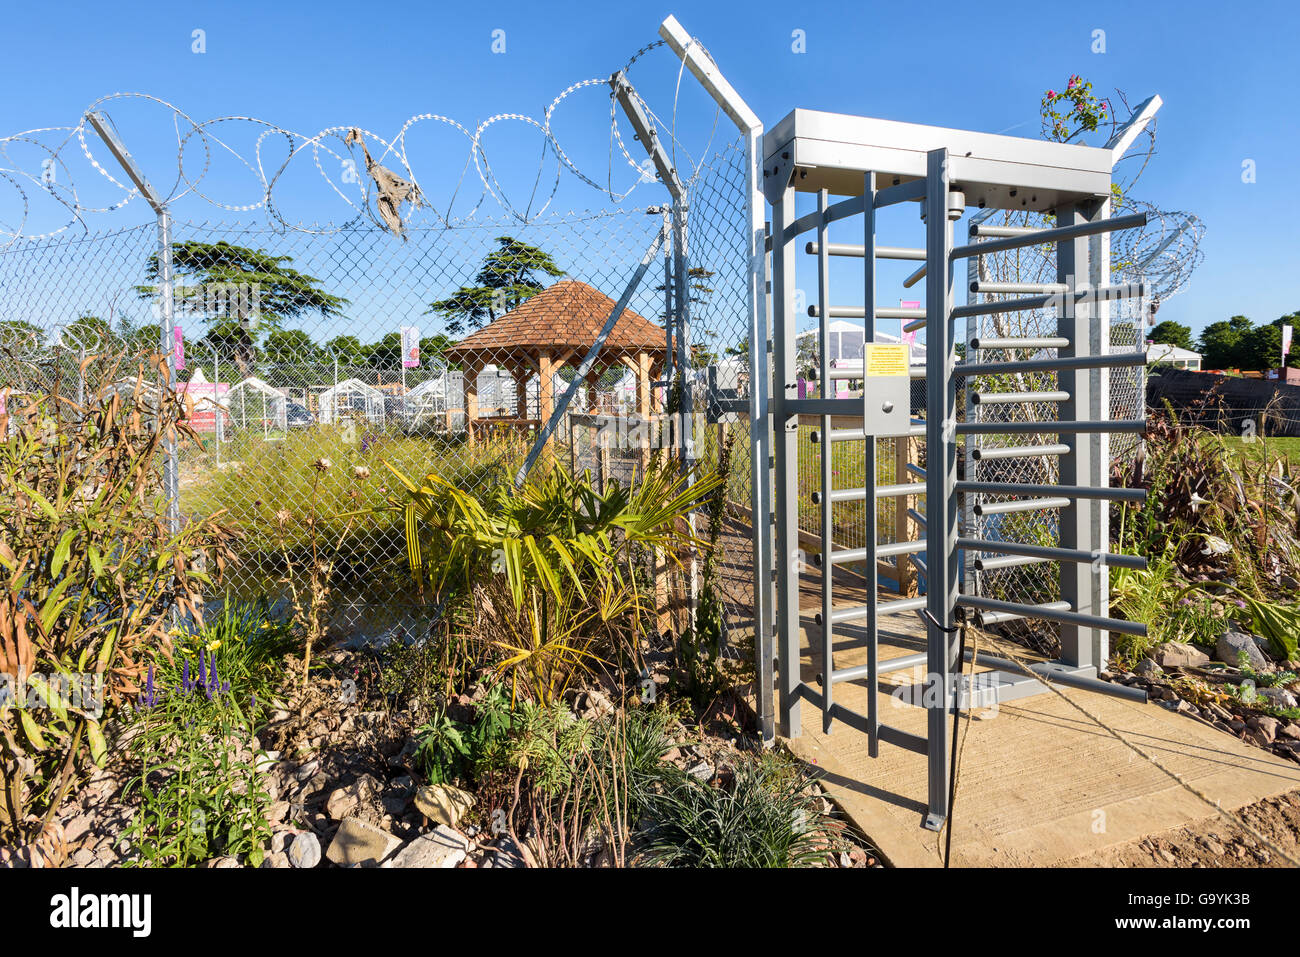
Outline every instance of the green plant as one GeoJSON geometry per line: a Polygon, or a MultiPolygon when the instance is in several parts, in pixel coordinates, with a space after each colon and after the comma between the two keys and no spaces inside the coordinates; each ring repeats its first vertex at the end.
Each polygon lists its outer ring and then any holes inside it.
{"type": "MultiPolygon", "coordinates": [[[[206,651],[213,656],[220,673],[240,700],[261,704],[268,703],[281,681],[283,658],[298,647],[289,623],[272,617],[266,601],[247,602],[227,600],[217,614],[208,618],[189,640],[193,652],[206,651]]],[[[172,635],[184,634],[179,629],[174,629],[172,635]]]]}
{"type": "Polygon", "coordinates": [[[732,470],[731,458],[736,432],[731,432],[718,448],[716,472],[720,481],[707,500],[707,545],[700,570],[698,598],[693,622],[678,641],[678,657],[685,674],[684,689],[697,713],[701,713],[709,707],[727,685],[722,658],[725,641],[725,609],[717,591],[717,565],[721,556],[719,546],[727,502],[728,481],[732,470]]]}
{"type": "Polygon", "coordinates": [[[169,528],[160,461],[168,435],[183,443],[195,441],[182,401],[170,390],[153,387],[167,372],[155,359],[136,366],[124,384],[117,364],[93,377],[102,384],[80,407],[61,395],[57,377],[49,394],[22,400],[4,390],[0,416],[0,783],[0,838],[15,839],[33,812],[47,824],[61,803],[85,747],[96,763],[106,756],[100,720],[136,689],[154,647],[166,647],[168,625],[177,612],[200,620],[201,592],[227,565],[231,535],[216,516],[190,521],[176,533],[169,528]]]}
{"type": "Polygon", "coordinates": [[[418,769],[430,783],[450,783],[462,777],[471,756],[471,750],[462,727],[443,710],[438,711],[431,720],[417,729],[416,734],[419,741],[415,755],[418,769]]]}
{"type": "Polygon", "coordinates": [[[635,640],[649,626],[636,570],[644,553],[659,550],[681,566],[680,552],[704,545],[692,536],[683,518],[718,487],[721,478],[711,473],[690,481],[656,459],[631,489],[612,484],[603,494],[594,488],[589,475],[577,479],[557,470],[518,489],[502,484],[473,494],[432,473],[420,485],[390,465],[407,493],[389,507],[405,515],[408,566],[417,580],[441,601],[470,604],[473,624],[483,643],[497,650],[499,671],[510,676],[516,693],[521,685],[542,705],[556,700],[575,676],[614,656],[636,654],[635,640]]]}
{"type": "Polygon", "coordinates": [[[129,833],[141,863],[151,866],[189,866],[219,855],[244,856],[252,867],[260,866],[271,831],[267,820],[268,792],[264,789],[256,765],[266,757],[255,749],[250,719],[206,652],[193,670],[187,657],[178,684],[157,682],[151,671],[128,735],[137,770],[124,792],[139,795],[139,806],[129,833]]]}
{"type": "Polygon", "coordinates": [[[838,832],[819,815],[809,790],[810,781],[786,759],[771,754],[739,761],[730,784],[715,787],[684,774],[678,776],[651,801],[650,812],[654,822],[647,835],[647,857],[650,862],[669,867],[780,867],[807,866],[823,859],[833,847],[838,832]]]}

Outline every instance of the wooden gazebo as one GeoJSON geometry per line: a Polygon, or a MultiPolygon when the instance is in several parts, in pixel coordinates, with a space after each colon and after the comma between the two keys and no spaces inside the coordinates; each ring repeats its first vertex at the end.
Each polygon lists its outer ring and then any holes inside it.
{"type": "MultiPolygon", "coordinates": [[[[567,364],[577,365],[587,353],[613,309],[615,301],[582,281],[562,279],[445,351],[446,360],[459,364],[464,372],[467,426],[471,442],[476,429],[490,423],[526,428],[543,424],[550,419],[557,398],[554,387],[555,374],[567,364]],[[490,363],[509,373],[515,381],[517,406],[514,417],[479,418],[478,375],[490,363]],[[527,383],[533,375],[539,378],[537,419],[529,417],[527,383]]],[[[666,350],[664,329],[631,310],[626,308],[604,343],[598,359],[586,378],[585,387],[591,391],[609,369],[621,366],[631,369],[636,378],[636,412],[647,417],[656,411],[651,383],[661,374],[666,350]]]]}

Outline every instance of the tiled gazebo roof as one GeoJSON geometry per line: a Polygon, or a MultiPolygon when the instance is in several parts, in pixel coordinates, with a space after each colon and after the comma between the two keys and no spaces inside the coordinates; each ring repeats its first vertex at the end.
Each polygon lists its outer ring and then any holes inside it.
{"type": "MultiPolygon", "coordinates": [[[[450,356],[468,357],[474,354],[502,354],[514,351],[541,351],[551,353],[569,349],[582,350],[590,348],[615,305],[614,300],[583,282],[575,280],[561,280],[525,301],[519,306],[445,351],[450,356]]],[[[630,353],[664,350],[665,330],[630,309],[625,309],[605,343],[603,351],[630,353]]]]}

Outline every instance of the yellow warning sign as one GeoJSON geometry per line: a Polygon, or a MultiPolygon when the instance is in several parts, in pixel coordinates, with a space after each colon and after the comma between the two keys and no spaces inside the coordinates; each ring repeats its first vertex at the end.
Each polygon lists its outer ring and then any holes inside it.
{"type": "Polygon", "coordinates": [[[868,343],[865,345],[866,353],[865,375],[870,376],[909,376],[909,347],[905,344],[884,344],[868,343]]]}

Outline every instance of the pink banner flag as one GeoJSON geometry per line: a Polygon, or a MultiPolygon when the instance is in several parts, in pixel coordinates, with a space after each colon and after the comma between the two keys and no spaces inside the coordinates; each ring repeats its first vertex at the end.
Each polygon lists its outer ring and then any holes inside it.
{"type": "Polygon", "coordinates": [[[183,331],[178,324],[173,330],[174,341],[173,350],[174,367],[176,371],[181,371],[185,369],[185,357],[183,331]]]}

